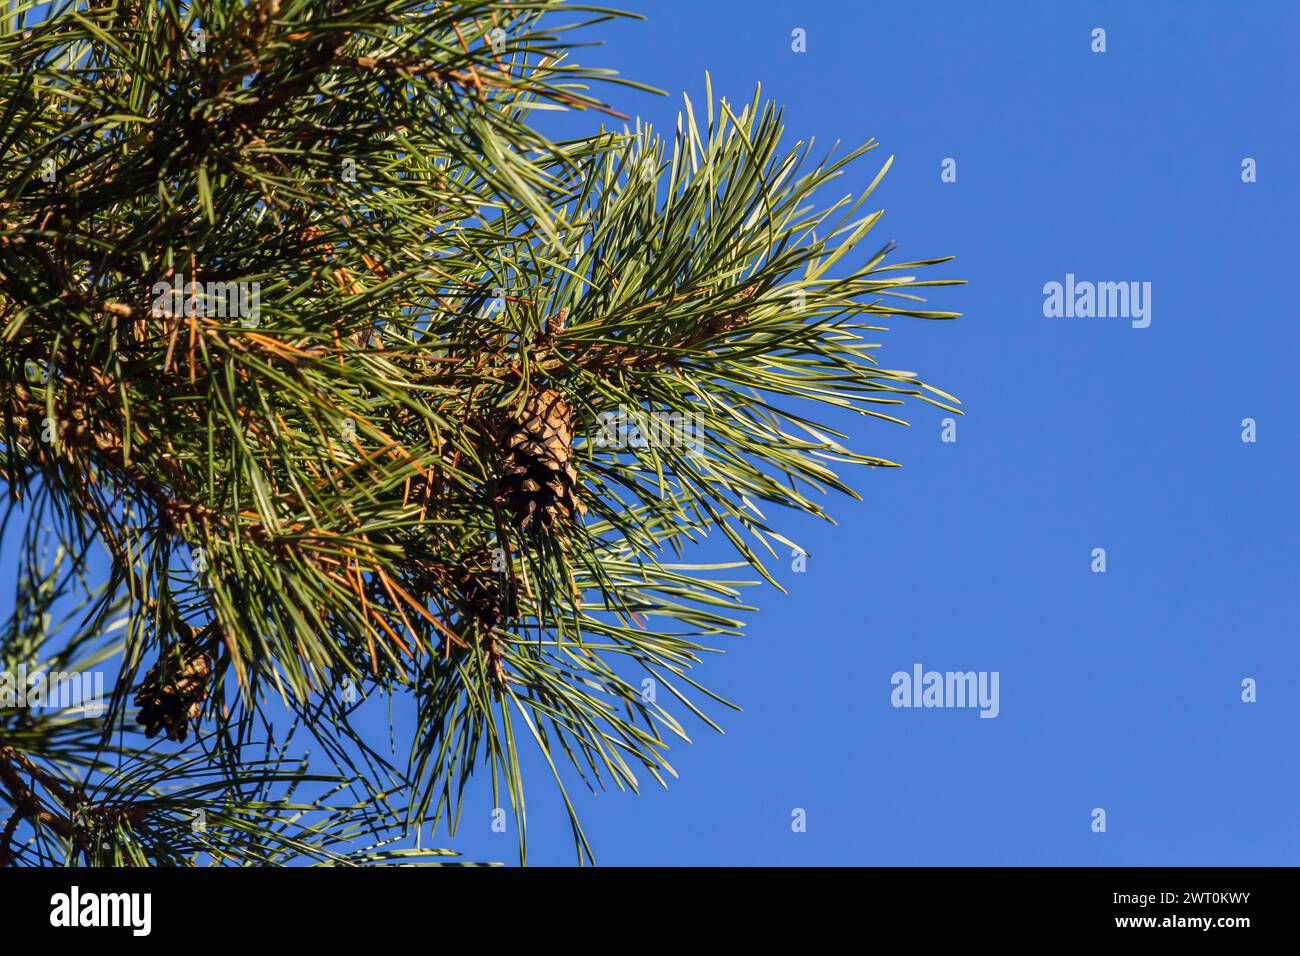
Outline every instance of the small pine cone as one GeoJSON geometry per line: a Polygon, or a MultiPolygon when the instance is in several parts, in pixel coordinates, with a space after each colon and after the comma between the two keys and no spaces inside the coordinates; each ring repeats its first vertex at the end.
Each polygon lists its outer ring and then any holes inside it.
{"type": "MultiPolygon", "coordinates": [[[[750,318],[751,310],[745,309],[733,309],[715,315],[708,323],[708,330],[715,335],[728,333],[746,324],[750,318]]],[[[756,290],[756,286],[748,286],[740,291],[737,297],[740,301],[747,300],[752,297],[756,290]]]]}
{"type": "Polygon", "coordinates": [[[568,312],[567,308],[561,308],[556,314],[547,319],[544,330],[538,338],[538,346],[544,352],[554,348],[556,339],[563,331],[568,312]]]}
{"type": "Polygon", "coordinates": [[[508,617],[512,615],[512,590],[503,586],[504,572],[492,571],[491,552],[484,549],[473,554],[466,567],[460,567],[449,570],[451,581],[463,609],[465,618],[477,621],[482,631],[489,632],[494,630],[508,617]]]}
{"type": "Polygon", "coordinates": [[[462,630],[466,637],[475,639],[486,664],[494,693],[499,699],[506,687],[505,664],[498,630],[505,621],[517,616],[517,595],[523,584],[523,578],[517,570],[512,577],[505,570],[494,570],[492,552],[484,548],[471,553],[465,565],[451,570],[450,577],[460,603],[462,630]]]}
{"type": "Polygon", "coordinates": [[[563,331],[568,312],[567,307],[561,309],[554,315],[549,318],[546,323],[546,334],[552,341],[563,331]]]}
{"type": "Polygon", "coordinates": [[[150,739],[165,729],[167,739],[182,742],[187,738],[189,723],[198,719],[208,695],[208,685],[213,665],[212,658],[190,645],[181,644],[172,648],[150,669],[136,694],[135,703],[140,709],[137,719],[150,739]]]}
{"type": "Polygon", "coordinates": [[[545,528],[572,519],[575,514],[585,513],[586,509],[577,496],[579,477],[571,461],[575,412],[556,390],[537,390],[528,398],[519,417],[512,419],[504,430],[503,465],[496,498],[497,502],[510,508],[516,525],[526,527],[535,519],[545,528]]]}

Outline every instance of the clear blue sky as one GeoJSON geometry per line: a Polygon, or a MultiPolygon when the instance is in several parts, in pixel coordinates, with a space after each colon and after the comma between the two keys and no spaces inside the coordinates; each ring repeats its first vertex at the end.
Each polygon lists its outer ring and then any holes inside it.
{"type": "MultiPolygon", "coordinates": [[[[682,778],[665,791],[649,780],[643,795],[573,793],[601,864],[1300,864],[1300,641],[1296,399],[1297,307],[1282,286],[1296,275],[1298,15],[1296,3],[867,3],[862,0],[666,0],[626,4],[649,18],[598,28],[607,45],[580,55],[671,93],[665,98],[619,91],[615,105],[669,129],[684,90],[700,103],[706,68],[719,95],[745,102],[757,82],[784,107],[789,136],[881,144],[853,187],[867,185],[879,158],[897,157],[872,206],[887,210],[876,234],[896,240],[905,259],[957,255],[943,273],[971,284],[935,292],[932,306],[966,313],[953,324],[899,320],[883,338],[885,365],[917,371],[964,402],[955,444],[940,441],[942,411],[915,405],[910,428],[843,419],[856,448],[904,463],[905,468],[852,475],[864,502],[835,502],[836,527],[790,518],[782,527],[811,553],[805,574],[776,566],[788,593],[756,588],[748,635],[700,670],[704,681],[745,708],[721,715],[726,736],[691,723],[695,743],[670,754],[682,778]],[[999,672],[1001,713],[891,708],[891,674],[919,662],[928,669],[999,672]],[[1070,273],[1080,280],[1151,282],[1152,325],[1136,330],[1126,320],[1044,317],[1043,286],[1070,273]],[[1106,29],[1107,53],[1090,52],[1093,28],[1106,29]],[[1242,158],[1256,159],[1258,182],[1242,183],[1242,158]],[[791,52],[792,29],[807,30],[807,53],[791,52]],[[1107,573],[1091,573],[1093,548],[1106,549],[1107,573]],[[1257,420],[1258,442],[1240,441],[1245,417],[1257,420]],[[1258,681],[1258,702],[1240,700],[1245,677],[1258,681]],[[943,159],[957,160],[957,182],[940,181],[943,159]],[[1107,833],[1090,830],[1095,807],[1107,810],[1107,833]],[[806,810],[807,832],[791,832],[792,809],[806,810]]],[[[543,764],[529,758],[530,863],[573,863],[567,821],[543,764]]],[[[514,834],[492,834],[486,781],[479,781],[457,837],[426,838],[478,860],[514,860],[514,834]]]]}
{"type": "MultiPolygon", "coordinates": [[[[845,421],[859,447],[905,465],[854,477],[866,501],[838,503],[839,527],[789,522],[812,556],[803,575],[781,566],[788,595],[762,589],[748,635],[703,670],[710,682],[746,708],[725,718],[725,737],[696,725],[695,744],[672,752],[682,780],[636,797],[612,793],[578,801],[602,864],[1300,864],[1298,571],[1296,361],[1299,313],[1283,286],[1295,275],[1298,156],[1296,3],[900,3],[671,0],[633,4],[649,21],[611,25],[605,47],[582,55],[670,92],[671,98],[625,95],[618,104],[667,129],[685,89],[699,102],[706,68],[718,93],[743,102],[757,83],[785,106],[788,133],[853,143],[874,136],[896,163],[876,195],[887,213],[878,229],[908,258],[956,254],[947,271],[970,285],[935,291],[934,307],[965,312],[954,324],[900,320],[883,340],[882,362],[918,372],[964,401],[955,445],[940,442],[940,412],[917,405],[910,428],[845,421]],[[1000,716],[981,720],[971,711],[892,709],[890,676],[919,662],[932,669],[1000,671],[1000,716]],[[1141,330],[1120,319],[1044,318],[1043,283],[1077,279],[1152,282],[1152,325],[1141,330]],[[1241,702],[1242,678],[1258,680],[1258,702],[1241,702]],[[957,182],[940,182],[941,160],[957,159],[957,182]],[[1258,182],[1242,183],[1242,158],[1257,160],[1258,182]],[[1257,419],[1257,443],[1240,441],[1244,417],[1257,419]],[[1090,52],[1094,27],[1106,29],[1107,53],[1090,52]],[[1107,809],[1107,833],[1091,832],[1094,807],[1107,809]],[[793,28],[807,30],[807,53],[791,52],[793,28]],[[1107,549],[1107,573],[1090,571],[1095,547],[1107,549]],[[790,831],[794,807],[807,810],[807,832],[790,831]]],[[[572,863],[569,832],[537,766],[529,796],[531,863],[572,863]]],[[[474,858],[511,859],[513,837],[491,834],[486,814],[467,817],[455,845],[474,858]]]]}

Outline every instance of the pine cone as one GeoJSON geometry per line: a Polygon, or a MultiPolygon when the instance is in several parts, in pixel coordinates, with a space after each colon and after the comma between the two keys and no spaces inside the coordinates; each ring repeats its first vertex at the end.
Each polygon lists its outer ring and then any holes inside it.
{"type": "Polygon", "coordinates": [[[214,664],[209,656],[191,645],[182,643],[170,649],[148,672],[135,697],[135,703],[141,710],[136,720],[143,725],[146,735],[151,738],[164,729],[169,740],[183,741],[187,738],[189,722],[198,719],[208,695],[208,683],[214,664]]]}
{"type": "Polygon", "coordinates": [[[574,411],[556,390],[536,390],[527,400],[519,417],[512,419],[505,429],[503,443],[504,463],[496,497],[497,503],[510,507],[516,526],[527,527],[534,519],[547,528],[585,512],[586,508],[576,495],[579,482],[577,473],[571,462],[574,419],[574,411]]]}
{"type": "MultiPolygon", "coordinates": [[[[709,322],[707,326],[710,333],[715,335],[726,334],[746,324],[750,318],[752,309],[733,309],[715,315],[709,322]]],[[[740,291],[737,297],[740,301],[747,300],[753,296],[756,290],[756,286],[748,286],[740,291]]]]}
{"type": "Polygon", "coordinates": [[[514,591],[521,583],[517,571],[513,586],[506,580],[508,576],[505,571],[494,571],[492,565],[492,552],[485,548],[475,551],[466,566],[449,569],[449,577],[463,608],[465,617],[476,620],[483,631],[495,630],[504,620],[514,615],[514,591]]]}
{"type": "Polygon", "coordinates": [[[512,576],[504,570],[493,570],[492,550],[482,548],[472,553],[466,566],[450,569],[449,576],[460,603],[462,634],[468,639],[474,639],[483,655],[494,693],[499,699],[506,687],[505,665],[498,630],[503,623],[517,616],[517,595],[523,584],[523,578],[517,569],[512,576]]]}

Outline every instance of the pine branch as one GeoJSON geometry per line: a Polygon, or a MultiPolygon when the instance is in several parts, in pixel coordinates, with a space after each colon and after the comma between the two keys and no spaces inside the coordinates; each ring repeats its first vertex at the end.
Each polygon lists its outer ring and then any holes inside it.
{"type": "MultiPolygon", "coordinates": [[[[689,98],[668,140],[647,126],[553,142],[532,123],[543,107],[623,115],[589,93],[593,83],[631,85],[567,59],[584,27],[614,14],[542,0],[283,2],[168,8],[136,1],[93,5],[0,30],[0,148],[20,161],[0,164],[0,472],[28,550],[43,523],[66,555],[108,554],[105,604],[121,600],[128,634],[111,652],[119,669],[108,714],[69,733],[0,720],[0,739],[43,769],[75,767],[98,807],[137,806],[117,798],[133,787],[147,812],[96,824],[109,851],[57,832],[71,808],[0,779],[13,807],[0,846],[33,840],[22,861],[73,852],[93,860],[180,865],[209,850],[228,862],[347,861],[344,835],[458,820],[469,774],[486,771],[514,811],[526,853],[520,735],[533,738],[563,791],[570,781],[637,790],[643,777],[666,781],[668,741],[687,737],[680,709],[709,724],[718,699],[689,675],[714,642],[737,635],[748,612],[732,569],[773,581],[761,555],[794,545],[779,530],[782,510],[827,517],[822,491],[856,496],[840,465],[893,466],[826,425],[832,411],[897,423],[897,405],[916,400],[958,413],[956,399],[876,360],[880,323],[898,316],[944,320],[956,314],[918,308],[920,292],[955,280],[917,278],[946,259],[888,263],[892,245],[861,252],[881,214],[862,208],[882,174],[847,199],[824,200],[875,145],[816,160],[808,143],[785,144],[780,110],[758,96],[740,107],[708,96],[703,118],[689,98]],[[319,828],[299,828],[289,794],[316,771],[245,753],[247,741],[280,725],[264,708],[274,701],[367,799],[330,808],[319,828]],[[371,748],[337,696],[342,684],[413,701],[419,713],[407,767],[394,768],[371,748]],[[667,414],[696,424],[690,441],[607,442],[602,421],[612,414],[647,431],[667,414]],[[688,547],[712,530],[734,545],[736,562],[702,568],[681,562],[688,547]],[[184,836],[180,812],[204,805],[224,822],[218,844],[184,836]],[[138,717],[169,738],[160,752],[133,738],[138,717]],[[393,791],[416,794],[396,818],[387,811],[393,791]],[[179,797],[163,783],[189,773],[194,784],[179,797]],[[643,700],[646,676],[673,700],[643,700]],[[30,832],[46,811],[48,840],[30,832]]],[[[38,628],[18,609],[9,632],[26,649],[38,628]]],[[[406,859],[386,842],[363,859],[406,859]]],[[[593,853],[570,810],[580,860],[593,853]]]]}

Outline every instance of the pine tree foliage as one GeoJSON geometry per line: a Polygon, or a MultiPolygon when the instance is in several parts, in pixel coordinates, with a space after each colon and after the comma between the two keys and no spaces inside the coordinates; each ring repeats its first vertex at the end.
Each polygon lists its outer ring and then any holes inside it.
{"type": "MultiPolygon", "coordinates": [[[[774,584],[763,560],[794,547],[775,520],[784,508],[822,517],[825,491],[853,496],[842,466],[895,464],[851,449],[823,418],[836,409],[891,422],[908,399],[955,411],[955,399],[876,361],[881,321],[954,316],[920,308],[918,290],[955,281],[916,277],[944,259],[897,262],[870,235],[881,214],[865,204],[887,167],[861,174],[871,142],[839,156],[784,137],[781,110],[768,101],[686,100],[675,128],[662,133],[617,113],[644,95],[635,84],[573,62],[592,25],[622,14],[553,0],[101,2],[11,3],[0,40],[0,480],[6,490],[5,553],[20,555],[17,608],[0,645],[6,665],[110,672],[108,708],[0,711],[0,852],[7,863],[193,864],[431,862],[445,852],[396,848],[414,825],[456,829],[472,775],[486,771],[498,806],[512,806],[525,852],[524,748],[537,748],[558,785],[629,788],[673,775],[666,747],[725,703],[690,676],[717,640],[739,635],[746,609],[731,571],[745,567],[774,584]],[[355,726],[343,687],[415,710],[413,746],[402,760],[377,752],[355,726]],[[689,549],[707,533],[726,537],[738,557],[725,565],[689,564],[689,549]],[[580,139],[547,138],[547,111],[587,111],[591,132],[580,139]],[[330,756],[338,772],[322,775],[300,759],[307,745],[330,756]],[[662,421],[691,422],[690,441],[663,440],[662,421]]],[[[564,791],[580,859],[593,855],[564,791]]]]}

